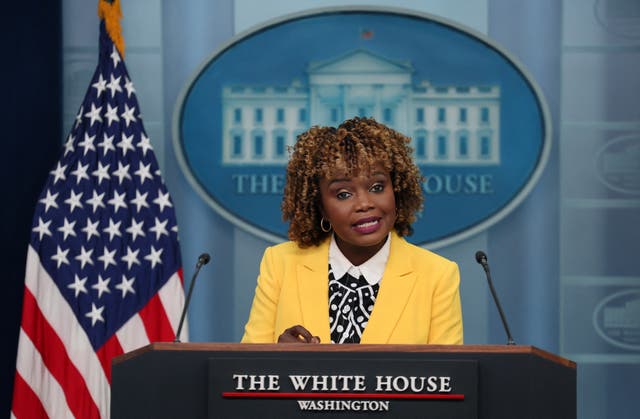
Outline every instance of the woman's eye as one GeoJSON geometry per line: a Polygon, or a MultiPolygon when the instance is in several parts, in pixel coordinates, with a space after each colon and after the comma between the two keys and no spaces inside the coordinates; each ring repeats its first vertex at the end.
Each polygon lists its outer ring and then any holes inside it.
{"type": "Polygon", "coordinates": [[[341,191],[343,192],[338,192],[336,196],[338,198],[336,199],[342,200],[346,199],[350,197],[350,193],[345,191],[341,191]]]}
{"type": "Polygon", "coordinates": [[[384,185],[382,184],[374,184],[370,189],[371,192],[382,192],[384,189],[384,185]]]}

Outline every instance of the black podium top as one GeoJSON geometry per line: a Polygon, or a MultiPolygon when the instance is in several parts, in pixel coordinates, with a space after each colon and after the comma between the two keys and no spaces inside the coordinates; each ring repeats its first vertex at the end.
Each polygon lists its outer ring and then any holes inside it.
{"type": "Polygon", "coordinates": [[[392,418],[422,417],[432,411],[431,417],[497,419],[527,418],[564,419],[576,418],[576,363],[532,346],[481,345],[347,345],[198,343],[154,343],[113,359],[111,418],[178,418],[252,417],[257,411],[260,418],[295,417],[348,417],[357,412],[339,411],[327,411],[327,407],[382,407],[388,410],[371,412],[357,411],[358,417],[392,418]],[[453,375],[460,390],[445,395],[406,392],[374,394],[366,390],[361,393],[333,391],[318,394],[285,392],[285,377],[291,378],[291,372],[338,376],[340,368],[352,371],[364,370],[361,380],[371,382],[377,377],[380,382],[391,385],[391,377],[399,375],[401,386],[411,371],[437,371],[442,375],[453,375]],[[249,380],[261,370],[272,382],[254,381],[266,387],[249,391],[249,380]],[[465,401],[449,401],[456,397],[465,401]],[[309,407],[317,410],[307,412],[309,407]],[[356,400],[351,402],[334,400],[356,400]]]}

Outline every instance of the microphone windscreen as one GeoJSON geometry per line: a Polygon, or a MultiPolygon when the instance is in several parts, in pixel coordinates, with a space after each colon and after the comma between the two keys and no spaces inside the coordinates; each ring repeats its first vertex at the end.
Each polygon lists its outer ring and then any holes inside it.
{"type": "Polygon", "coordinates": [[[475,257],[476,261],[480,264],[484,264],[487,263],[487,258],[486,254],[482,251],[480,251],[480,250],[476,252],[475,257]]]}
{"type": "Polygon", "coordinates": [[[198,261],[201,265],[205,265],[209,263],[210,259],[210,255],[208,253],[204,253],[200,255],[198,261]]]}

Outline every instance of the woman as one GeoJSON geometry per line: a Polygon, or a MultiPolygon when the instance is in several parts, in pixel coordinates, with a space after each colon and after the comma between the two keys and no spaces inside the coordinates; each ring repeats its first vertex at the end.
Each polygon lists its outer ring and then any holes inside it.
{"type": "Polygon", "coordinates": [[[410,139],[370,118],[353,118],[337,127],[313,127],[298,137],[288,165],[282,207],[284,219],[289,221],[289,242],[267,248],[262,259],[256,292],[242,342],[255,343],[291,342],[306,343],[370,343],[461,344],[463,340],[458,268],[456,264],[431,252],[408,243],[403,237],[412,233],[411,224],[422,207],[421,175],[411,156],[410,139]]]}

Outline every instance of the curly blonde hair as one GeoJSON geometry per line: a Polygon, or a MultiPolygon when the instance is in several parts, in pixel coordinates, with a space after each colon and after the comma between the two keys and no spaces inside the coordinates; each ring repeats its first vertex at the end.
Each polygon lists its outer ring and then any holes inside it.
{"type": "Polygon", "coordinates": [[[422,209],[423,197],[421,186],[423,178],[418,168],[413,161],[409,138],[371,118],[356,117],[345,121],[337,128],[315,126],[298,136],[297,141],[291,150],[291,155],[287,168],[282,207],[283,219],[290,222],[288,236],[302,248],[320,244],[330,233],[322,231],[320,224],[321,219],[320,206],[321,199],[319,183],[321,179],[329,177],[336,169],[339,161],[346,165],[346,169],[349,176],[371,169],[374,165],[379,164],[390,173],[396,203],[397,217],[393,227],[400,236],[411,235],[413,231],[411,224],[415,221],[417,213],[422,209]]]}

